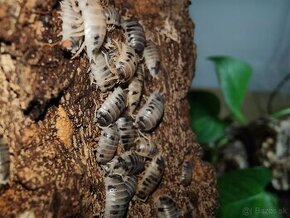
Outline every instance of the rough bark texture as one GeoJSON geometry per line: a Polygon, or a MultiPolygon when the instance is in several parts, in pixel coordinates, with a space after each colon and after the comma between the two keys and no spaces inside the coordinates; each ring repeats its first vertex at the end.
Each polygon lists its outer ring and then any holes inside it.
{"type": "MultiPolygon", "coordinates": [[[[58,17],[59,0],[0,0],[0,39],[1,43],[0,70],[0,132],[9,142],[11,163],[9,183],[0,189],[0,217],[14,217],[29,211],[34,213],[36,217],[88,217],[102,213],[104,209],[105,196],[103,179],[100,168],[96,164],[92,148],[97,141],[100,131],[93,121],[95,106],[93,99],[100,105],[104,96],[90,84],[87,72],[87,59],[85,54],[73,60],[54,43],[61,39],[56,35],[60,32],[61,21],[58,17]]],[[[162,66],[160,80],[153,80],[150,76],[146,77],[145,95],[156,89],[164,89],[166,101],[165,113],[162,122],[152,134],[153,139],[159,142],[159,147],[166,160],[166,169],[161,184],[146,204],[133,199],[128,212],[128,217],[155,217],[154,198],[161,193],[167,193],[174,198],[181,212],[190,201],[194,205],[194,217],[213,217],[217,206],[217,194],[214,173],[209,164],[200,160],[200,146],[195,143],[195,137],[190,129],[189,116],[189,107],[186,97],[192,79],[196,52],[193,42],[193,26],[188,14],[189,0],[172,1],[168,0],[115,0],[115,5],[123,15],[133,15],[145,26],[146,36],[157,41],[161,49],[162,66]],[[195,163],[191,185],[185,188],[180,183],[180,172],[183,159],[186,154],[192,154],[195,163]]]]}

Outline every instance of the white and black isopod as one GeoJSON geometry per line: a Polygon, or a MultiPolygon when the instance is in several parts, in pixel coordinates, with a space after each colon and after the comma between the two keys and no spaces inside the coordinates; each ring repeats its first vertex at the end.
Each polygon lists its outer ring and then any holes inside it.
{"type": "Polygon", "coordinates": [[[111,160],[116,152],[119,140],[119,136],[117,128],[115,124],[112,124],[107,127],[103,128],[98,144],[98,146],[96,149],[96,159],[98,163],[103,164],[104,164],[111,160]]]}
{"type": "Polygon", "coordinates": [[[130,196],[130,200],[133,197],[136,191],[137,185],[137,177],[133,175],[129,176],[125,176],[124,179],[125,184],[128,192],[130,196]]]}
{"type": "Polygon", "coordinates": [[[149,71],[151,76],[155,78],[156,76],[157,78],[158,74],[160,66],[160,58],[157,47],[156,46],[151,40],[148,40],[145,47],[143,55],[145,60],[145,63],[149,71]]]}
{"type": "Polygon", "coordinates": [[[140,173],[144,168],[145,162],[144,158],[140,156],[135,153],[130,151],[126,151],[119,156],[115,156],[112,161],[108,163],[108,168],[110,173],[114,174],[118,174],[123,176],[128,175],[134,175],[140,173]]]}
{"type": "Polygon", "coordinates": [[[164,99],[162,95],[156,91],[155,92],[151,94],[146,102],[143,106],[139,111],[136,118],[135,122],[135,126],[141,130],[142,131],[149,131],[156,127],[162,117],[164,110],[164,99]]]}
{"type": "Polygon", "coordinates": [[[124,83],[131,79],[134,75],[135,74],[138,62],[138,58],[133,48],[124,43],[122,43],[121,51],[119,56],[117,60],[116,67],[116,75],[118,76],[119,80],[119,82],[124,83]]]}
{"type": "Polygon", "coordinates": [[[138,182],[136,195],[143,201],[145,202],[148,198],[150,194],[154,191],[160,182],[162,178],[164,172],[165,166],[165,162],[163,157],[159,152],[152,160],[145,170],[143,175],[141,181],[138,182]]]}
{"type": "Polygon", "coordinates": [[[124,117],[120,117],[116,122],[118,129],[120,137],[120,141],[123,146],[125,150],[129,150],[134,144],[137,134],[135,127],[133,124],[133,121],[131,117],[127,116],[122,116],[124,117]]]}
{"type": "Polygon", "coordinates": [[[158,150],[156,144],[151,141],[146,140],[143,138],[139,138],[138,141],[135,152],[139,155],[146,158],[152,159],[158,152],[158,150]]]}
{"type": "Polygon", "coordinates": [[[157,213],[157,217],[160,218],[179,218],[180,216],[180,215],[175,202],[171,197],[164,195],[163,196],[159,196],[156,201],[157,213]]]}
{"type": "Polygon", "coordinates": [[[139,104],[141,98],[143,86],[143,72],[140,66],[137,69],[137,73],[136,71],[137,76],[132,79],[128,87],[127,101],[128,107],[128,113],[132,116],[136,109],[139,104]]]}
{"type": "Polygon", "coordinates": [[[6,184],[8,182],[10,171],[10,163],[9,148],[8,144],[5,142],[4,138],[1,137],[0,140],[0,185],[6,184]]]}
{"type": "Polygon", "coordinates": [[[107,98],[98,110],[96,114],[96,120],[99,124],[102,127],[107,126],[117,120],[124,109],[126,105],[126,95],[124,91],[121,87],[117,87],[107,98]]]}
{"type": "Polygon", "coordinates": [[[187,186],[190,185],[192,178],[193,162],[190,156],[186,156],[184,160],[182,165],[181,178],[181,183],[183,186],[187,186]]]}
{"type": "Polygon", "coordinates": [[[79,8],[75,5],[73,0],[64,0],[60,3],[61,5],[60,19],[62,20],[62,31],[58,34],[62,36],[62,39],[60,43],[60,44],[63,48],[74,53],[75,53],[80,49],[84,33],[83,19],[82,19],[79,8]]]}
{"type": "Polygon", "coordinates": [[[144,30],[137,20],[126,20],[121,23],[122,28],[125,30],[125,35],[127,44],[136,50],[137,52],[142,53],[144,49],[146,41],[144,30]]]}
{"type": "Polygon", "coordinates": [[[131,199],[130,193],[128,192],[128,188],[123,179],[120,175],[112,174],[105,177],[105,188],[106,192],[105,209],[104,217],[107,218],[116,217],[123,218],[126,213],[130,199],[131,199]]]}
{"type": "Polygon", "coordinates": [[[109,66],[108,66],[104,56],[102,53],[99,53],[96,58],[95,62],[91,62],[90,65],[90,76],[91,82],[95,82],[98,88],[103,92],[105,92],[113,88],[115,85],[117,81],[117,77],[111,72],[109,66]]]}
{"type": "Polygon", "coordinates": [[[109,27],[109,31],[110,30],[114,29],[114,26],[120,26],[120,16],[117,11],[113,6],[107,6],[109,7],[105,7],[104,11],[105,9],[106,21],[107,25],[111,25],[109,27]]]}
{"type": "Polygon", "coordinates": [[[79,8],[81,9],[84,27],[85,38],[84,42],[86,47],[87,54],[90,61],[95,59],[98,52],[103,43],[106,33],[106,18],[104,10],[102,6],[101,5],[100,0],[78,0],[79,4],[79,8]]]}

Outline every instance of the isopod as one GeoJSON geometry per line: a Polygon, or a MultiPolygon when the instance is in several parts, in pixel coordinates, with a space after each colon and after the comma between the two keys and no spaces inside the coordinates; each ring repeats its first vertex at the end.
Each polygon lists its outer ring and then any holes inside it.
{"type": "Polygon", "coordinates": [[[128,192],[130,196],[130,200],[133,197],[136,191],[137,185],[137,177],[133,175],[129,176],[125,176],[124,179],[125,184],[128,192]]]}
{"type": "Polygon", "coordinates": [[[10,163],[9,148],[8,144],[5,141],[3,137],[1,137],[0,140],[0,185],[6,184],[8,181],[10,173],[10,163]]]}
{"type": "Polygon", "coordinates": [[[114,89],[114,90],[107,98],[98,110],[96,114],[96,121],[98,122],[101,127],[107,126],[117,120],[124,109],[126,105],[126,95],[124,91],[121,87],[118,87],[114,89]]]}
{"type": "Polygon", "coordinates": [[[94,82],[95,82],[98,88],[103,92],[105,92],[113,88],[115,85],[117,81],[117,77],[111,72],[109,67],[107,63],[103,54],[101,53],[99,53],[96,58],[95,62],[91,62],[90,65],[90,76],[92,84],[94,82]]]}
{"type": "Polygon", "coordinates": [[[124,43],[122,43],[121,50],[119,57],[117,58],[116,69],[116,75],[118,76],[119,80],[119,82],[124,83],[131,79],[134,75],[135,74],[138,62],[138,58],[136,53],[133,48],[124,43]]]}
{"type": "Polygon", "coordinates": [[[107,27],[105,13],[103,8],[101,5],[100,0],[79,0],[79,8],[81,9],[83,21],[85,38],[84,43],[86,47],[87,54],[90,61],[93,60],[95,61],[96,56],[99,51],[99,50],[103,43],[106,33],[106,25],[107,27]]]}
{"type": "Polygon", "coordinates": [[[133,124],[133,121],[131,117],[127,116],[122,116],[124,117],[120,117],[116,122],[118,129],[120,137],[120,141],[123,146],[125,150],[129,150],[134,144],[137,134],[135,127],[133,124]]]}
{"type": "Polygon", "coordinates": [[[120,26],[120,16],[116,9],[112,6],[107,6],[109,7],[105,7],[104,11],[105,9],[106,21],[107,25],[111,25],[109,27],[109,31],[110,30],[114,29],[114,26],[120,26]]]}
{"type": "Polygon", "coordinates": [[[155,78],[156,76],[157,78],[158,74],[160,66],[160,58],[157,47],[156,46],[151,40],[148,40],[145,47],[143,55],[145,60],[145,63],[148,69],[151,76],[155,78]]]}
{"type": "Polygon", "coordinates": [[[96,150],[96,161],[101,164],[104,164],[111,160],[116,152],[119,140],[119,134],[117,129],[116,124],[112,124],[107,127],[104,127],[101,133],[100,140],[99,138],[98,147],[94,150],[96,150]]]}
{"type": "Polygon", "coordinates": [[[105,203],[105,210],[104,217],[109,218],[114,217],[118,217],[123,218],[127,210],[129,202],[131,198],[129,191],[128,193],[128,188],[122,177],[119,175],[113,174],[105,177],[104,181],[105,181],[106,198],[105,203]]]}
{"type": "Polygon", "coordinates": [[[127,101],[128,107],[128,113],[132,116],[136,109],[139,104],[141,98],[143,86],[143,72],[140,66],[137,69],[137,73],[136,71],[137,76],[132,79],[128,87],[127,101]]]}
{"type": "Polygon", "coordinates": [[[162,95],[156,91],[151,94],[146,102],[143,106],[139,111],[136,118],[135,123],[136,127],[138,128],[142,131],[149,131],[156,127],[162,117],[164,110],[164,99],[162,95]]]}
{"type": "Polygon", "coordinates": [[[159,196],[156,201],[157,213],[157,217],[160,218],[176,218],[180,217],[180,215],[178,209],[174,200],[170,197],[166,195],[162,195],[164,196],[159,196]]]}
{"type": "Polygon", "coordinates": [[[152,160],[145,170],[141,180],[137,185],[137,189],[136,194],[140,199],[141,200],[145,202],[148,198],[150,194],[154,191],[160,182],[162,178],[164,172],[165,166],[165,162],[163,157],[159,152],[152,160]]]}
{"type": "Polygon", "coordinates": [[[75,53],[79,50],[81,46],[84,33],[83,19],[82,19],[79,8],[76,6],[74,0],[64,0],[60,3],[61,5],[60,19],[62,20],[62,31],[58,34],[62,36],[62,39],[60,43],[60,44],[63,48],[73,53],[75,53]]]}
{"type": "Polygon", "coordinates": [[[192,178],[193,162],[190,156],[186,156],[184,160],[182,165],[181,178],[181,183],[183,186],[187,186],[190,185],[192,178]]]}
{"type": "Polygon", "coordinates": [[[146,41],[144,30],[137,20],[126,20],[121,23],[122,28],[125,30],[125,35],[127,44],[136,50],[137,52],[142,53],[144,49],[146,41]]]}
{"type": "Polygon", "coordinates": [[[152,159],[158,152],[158,150],[156,144],[151,141],[147,140],[146,140],[143,138],[138,138],[139,143],[138,143],[136,147],[136,151],[135,152],[139,155],[146,158],[152,159]]]}
{"type": "Polygon", "coordinates": [[[130,151],[126,151],[119,156],[115,156],[112,161],[108,163],[108,168],[110,173],[114,174],[118,174],[123,176],[126,175],[135,175],[139,173],[144,170],[145,161],[143,157],[140,156],[135,153],[130,151]]]}

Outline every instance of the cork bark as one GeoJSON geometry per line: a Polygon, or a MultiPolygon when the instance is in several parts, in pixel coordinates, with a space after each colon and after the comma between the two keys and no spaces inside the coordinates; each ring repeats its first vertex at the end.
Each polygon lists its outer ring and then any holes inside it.
{"type": "MultiPolygon", "coordinates": [[[[0,0],[0,40],[1,44],[0,69],[0,132],[8,142],[11,162],[9,184],[0,187],[0,217],[17,217],[21,215],[33,214],[37,217],[89,217],[101,215],[104,210],[105,194],[102,172],[95,160],[92,148],[97,142],[100,131],[93,120],[96,107],[95,102],[100,105],[103,101],[105,95],[100,93],[95,86],[90,85],[89,76],[87,72],[88,62],[84,53],[74,60],[60,48],[58,35],[62,23],[58,16],[60,5],[58,0],[0,0]]],[[[186,97],[192,80],[195,63],[196,51],[193,41],[194,26],[188,15],[189,0],[176,1],[164,0],[115,0],[115,5],[123,16],[132,16],[138,19],[145,28],[146,36],[157,42],[162,59],[160,77],[157,81],[146,75],[144,94],[148,96],[152,91],[160,89],[164,90],[166,100],[164,117],[161,123],[151,135],[166,159],[166,167],[164,176],[158,188],[145,204],[136,200],[131,201],[128,213],[128,217],[156,217],[154,198],[159,195],[165,193],[173,197],[181,214],[186,213],[188,204],[193,204],[192,217],[213,217],[217,206],[217,193],[214,172],[210,165],[200,160],[200,147],[195,141],[195,134],[190,130],[189,115],[189,107],[186,97]],[[192,155],[194,162],[192,181],[190,186],[184,188],[180,183],[180,177],[182,161],[186,155],[192,155]]]]}

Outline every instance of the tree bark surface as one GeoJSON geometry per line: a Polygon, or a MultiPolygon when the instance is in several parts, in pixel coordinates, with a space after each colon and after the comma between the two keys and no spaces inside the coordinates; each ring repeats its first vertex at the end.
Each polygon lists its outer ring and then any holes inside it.
{"type": "MultiPolygon", "coordinates": [[[[69,55],[61,49],[57,43],[61,38],[57,36],[61,29],[61,20],[57,17],[60,10],[59,0],[0,0],[0,39],[1,45],[0,68],[0,133],[8,142],[11,162],[9,183],[0,188],[0,217],[17,217],[24,214],[33,214],[37,217],[90,217],[94,215],[101,215],[104,210],[105,192],[102,171],[96,163],[92,149],[98,141],[100,131],[94,122],[95,102],[100,106],[105,95],[100,93],[90,82],[87,70],[89,64],[84,53],[72,61],[69,55]]],[[[163,120],[151,135],[166,159],[166,169],[160,185],[146,203],[135,200],[131,201],[128,213],[128,217],[156,217],[154,199],[161,194],[167,194],[173,197],[181,214],[185,213],[187,205],[193,204],[193,217],[213,217],[217,206],[217,194],[214,172],[210,165],[200,160],[200,147],[195,141],[195,137],[190,128],[189,107],[186,96],[192,81],[196,52],[193,42],[193,24],[188,15],[189,0],[176,1],[166,0],[115,0],[115,5],[123,16],[132,16],[138,19],[145,28],[146,36],[157,42],[161,56],[161,70],[159,80],[146,76],[144,93],[147,97],[153,90],[164,90],[166,100],[163,120]],[[192,156],[194,164],[191,186],[183,187],[180,182],[181,165],[186,154],[192,156]]]]}

